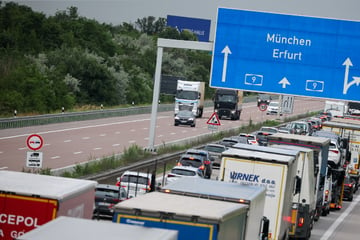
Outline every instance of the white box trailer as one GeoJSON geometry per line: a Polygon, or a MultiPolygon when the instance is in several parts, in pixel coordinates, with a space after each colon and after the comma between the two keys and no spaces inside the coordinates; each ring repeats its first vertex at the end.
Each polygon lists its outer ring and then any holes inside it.
{"type": "Polygon", "coordinates": [[[181,178],[165,186],[160,190],[165,193],[174,194],[209,199],[217,201],[235,202],[245,204],[249,206],[246,228],[245,239],[253,240],[258,239],[265,239],[265,235],[267,237],[266,229],[268,225],[268,220],[264,218],[265,192],[266,191],[265,187],[244,185],[240,185],[236,183],[223,182],[214,180],[187,178],[181,178]]]}
{"type": "Polygon", "coordinates": [[[248,205],[238,203],[221,201],[170,194],[159,192],[151,192],[119,203],[114,206],[114,213],[113,222],[174,230],[178,230],[178,240],[185,240],[193,239],[200,240],[207,240],[211,239],[224,240],[234,239],[245,240],[245,228],[247,221],[248,205]]]}
{"type": "Polygon", "coordinates": [[[230,148],[222,153],[222,161],[219,176],[219,181],[234,182],[249,185],[266,187],[266,196],[265,201],[264,214],[270,221],[268,239],[275,240],[287,238],[291,225],[291,213],[292,197],[295,191],[297,160],[295,157],[269,153],[230,148]]]}
{"type": "Polygon", "coordinates": [[[299,238],[305,238],[310,236],[313,225],[313,219],[316,208],[315,195],[314,197],[316,182],[316,176],[314,170],[314,161],[313,150],[307,148],[284,145],[268,145],[267,147],[254,145],[244,144],[239,143],[232,146],[234,148],[276,154],[296,157],[298,162],[296,175],[301,179],[301,186],[300,191],[293,196],[292,203],[292,225],[289,234],[290,237],[299,238]]]}
{"type": "Polygon", "coordinates": [[[292,134],[277,133],[272,135],[268,136],[268,145],[287,145],[308,148],[314,150],[314,161],[315,167],[314,171],[316,175],[316,189],[315,193],[316,199],[316,212],[314,218],[315,222],[319,219],[323,211],[328,207],[324,197],[324,189],[325,179],[327,175],[328,169],[328,154],[330,142],[329,138],[309,136],[292,134]]]}
{"type": "Polygon", "coordinates": [[[95,194],[96,181],[51,176],[12,171],[2,170],[0,174],[0,239],[5,240],[11,240],[60,216],[67,216],[91,219],[93,214],[95,194]]]}
{"type": "Polygon", "coordinates": [[[100,240],[98,239],[115,240],[123,239],[130,240],[137,240],[141,239],[152,240],[177,240],[178,231],[153,228],[149,228],[141,226],[135,226],[124,224],[115,224],[111,222],[102,221],[98,221],[68,217],[63,216],[45,224],[44,225],[25,234],[16,239],[19,240],[100,240]]]}

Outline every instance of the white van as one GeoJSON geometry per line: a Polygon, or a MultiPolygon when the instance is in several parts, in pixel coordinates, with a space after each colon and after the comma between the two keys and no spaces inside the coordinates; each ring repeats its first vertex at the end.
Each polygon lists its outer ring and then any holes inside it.
{"type": "Polygon", "coordinates": [[[131,171],[127,171],[123,173],[121,177],[117,178],[117,182],[116,185],[121,187],[125,189],[126,190],[128,195],[127,197],[130,198],[147,193],[151,190],[151,185],[152,175],[151,173],[147,173],[131,171]]]}

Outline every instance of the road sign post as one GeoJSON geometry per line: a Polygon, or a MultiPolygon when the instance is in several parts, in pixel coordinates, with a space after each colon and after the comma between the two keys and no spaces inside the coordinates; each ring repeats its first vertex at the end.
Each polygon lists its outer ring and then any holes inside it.
{"type": "Polygon", "coordinates": [[[218,12],[213,54],[213,60],[210,83],[211,87],[299,96],[303,96],[334,99],[350,101],[360,101],[360,54],[356,54],[360,51],[360,22],[322,18],[250,11],[223,8],[219,8],[218,12]]]}

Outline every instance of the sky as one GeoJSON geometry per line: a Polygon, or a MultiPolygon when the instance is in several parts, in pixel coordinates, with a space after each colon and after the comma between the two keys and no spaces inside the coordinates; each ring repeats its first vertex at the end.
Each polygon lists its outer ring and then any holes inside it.
{"type": "MultiPolygon", "coordinates": [[[[76,0],[12,0],[14,2],[31,7],[35,11],[42,12],[47,15],[53,15],[58,11],[66,10],[69,6],[74,6],[78,8],[78,14],[91,19],[95,19],[102,23],[107,23],[115,25],[122,24],[123,22],[134,23],[137,19],[150,16],[166,18],[167,15],[183,16],[187,17],[196,18],[211,19],[212,31],[211,35],[213,35],[217,12],[217,7],[226,7],[240,9],[299,15],[303,15],[316,17],[342,19],[360,21],[360,0],[97,0],[76,0]]],[[[3,0],[3,2],[8,2],[8,0],[3,0]]]]}

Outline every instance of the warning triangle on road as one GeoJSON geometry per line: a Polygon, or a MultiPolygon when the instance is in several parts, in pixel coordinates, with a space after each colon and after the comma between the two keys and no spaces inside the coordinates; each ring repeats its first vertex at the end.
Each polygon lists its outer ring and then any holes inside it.
{"type": "Polygon", "coordinates": [[[221,126],[220,121],[218,116],[215,111],[208,120],[207,123],[207,124],[220,126],[220,124],[221,126]]]}

